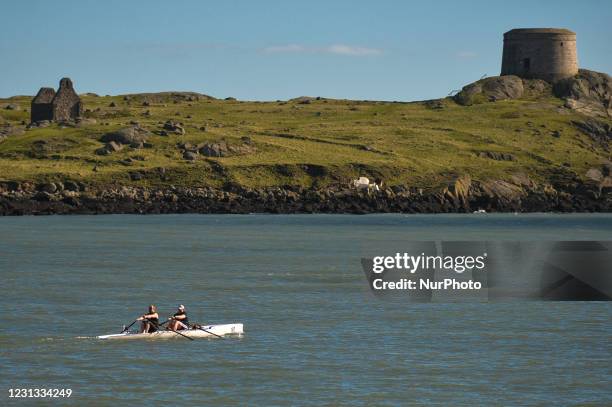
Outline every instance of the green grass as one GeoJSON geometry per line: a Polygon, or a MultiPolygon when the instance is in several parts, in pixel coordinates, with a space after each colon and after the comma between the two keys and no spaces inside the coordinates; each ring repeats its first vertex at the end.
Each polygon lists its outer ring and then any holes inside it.
{"type": "MultiPolygon", "coordinates": [[[[110,97],[83,96],[87,116],[96,119],[98,123],[78,128],[60,128],[56,125],[27,131],[25,135],[9,137],[0,143],[0,180],[31,180],[36,182],[72,179],[95,185],[112,184],[218,186],[229,181],[252,187],[294,184],[306,186],[341,182],[362,175],[383,179],[388,185],[397,184],[433,188],[457,176],[466,174],[477,180],[505,179],[516,173],[523,173],[540,181],[553,170],[564,165],[581,177],[590,168],[611,157],[571,124],[571,120],[585,120],[581,116],[562,107],[563,101],[550,97],[531,98],[461,106],[448,99],[443,101],[443,109],[431,109],[421,102],[403,103],[333,100],[313,100],[309,105],[292,102],[247,102],[218,100],[174,101],[170,95],[158,95],[150,106],[142,106],[142,97],[135,96],[129,103],[120,96],[110,97]],[[104,144],[97,140],[105,132],[128,125],[133,119],[149,130],[157,130],[168,119],[184,122],[187,135],[149,136],[153,148],[136,150],[128,148],[109,156],[97,156],[93,152],[104,144]],[[197,143],[222,140],[239,143],[242,136],[250,136],[259,150],[254,154],[222,158],[200,158],[194,163],[186,162],[175,145],[180,142],[197,143]],[[476,156],[481,150],[510,153],[517,157],[515,161],[497,161],[476,156]],[[129,173],[134,171],[145,173],[144,180],[130,181],[129,173]],[[118,161],[129,157],[139,157],[129,168],[118,161]],[[552,137],[553,130],[561,133],[560,138],[552,137]],[[165,168],[165,175],[160,177],[158,168],[165,168]],[[151,113],[150,118],[143,115],[148,109],[151,113]],[[41,148],[40,139],[48,142],[41,148]],[[207,124],[207,131],[199,130],[207,124]],[[108,107],[114,101],[117,107],[108,107]]],[[[23,108],[18,111],[0,110],[0,123],[29,121],[29,96],[9,99],[23,108]]],[[[0,107],[10,101],[0,99],[0,107]]]]}

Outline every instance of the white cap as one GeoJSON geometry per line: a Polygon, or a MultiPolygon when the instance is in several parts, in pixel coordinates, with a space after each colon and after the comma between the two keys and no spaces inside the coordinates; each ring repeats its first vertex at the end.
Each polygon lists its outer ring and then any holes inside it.
{"type": "Polygon", "coordinates": [[[186,307],[182,304],[181,303],[178,307],[179,310],[184,310],[185,308],[186,307]]]}

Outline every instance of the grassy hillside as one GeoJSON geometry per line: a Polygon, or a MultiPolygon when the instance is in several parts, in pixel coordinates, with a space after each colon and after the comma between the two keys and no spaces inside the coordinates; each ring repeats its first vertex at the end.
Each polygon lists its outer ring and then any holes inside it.
{"type": "MultiPolygon", "coordinates": [[[[524,173],[536,179],[544,179],[561,167],[582,176],[591,168],[611,156],[574,126],[571,120],[585,120],[580,115],[563,107],[563,101],[548,95],[461,107],[448,98],[436,103],[419,102],[402,103],[332,100],[265,102],[247,102],[202,98],[190,101],[166,94],[98,97],[94,95],[82,96],[87,117],[95,119],[95,124],[62,128],[56,124],[46,128],[30,129],[23,135],[10,136],[0,143],[0,180],[31,180],[35,181],[78,180],[91,184],[116,184],[214,186],[230,181],[253,187],[292,184],[325,186],[362,175],[383,179],[388,184],[404,184],[428,188],[435,187],[458,175],[469,174],[474,179],[506,178],[513,174],[524,173]],[[152,134],[147,138],[153,148],[135,149],[127,148],[107,156],[98,156],[93,152],[105,144],[98,140],[106,132],[124,127],[134,120],[149,131],[157,131],[167,119],[183,122],[186,134],[164,136],[152,134]],[[198,143],[223,140],[238,144],[243,136],[251,137],[258,151],[247,155],[219,158],[201,156],[194,162],[185,161],[176,143],[198,143]],[[482,152],[498,152],[512,154],[514,161],[502,161],[478,156],[482,152]],[[134,172],[142,173],[142,179],[133,182],[129,175],[134,172]],[[131,163],[121,162],[128,158],[133,158],[131,163]]],[[[29,122],[30,96],[0,100],[0,106],[11,103],[20,105],[20,110],[0,110],[0,123],[16,124],[29,122]]]]}

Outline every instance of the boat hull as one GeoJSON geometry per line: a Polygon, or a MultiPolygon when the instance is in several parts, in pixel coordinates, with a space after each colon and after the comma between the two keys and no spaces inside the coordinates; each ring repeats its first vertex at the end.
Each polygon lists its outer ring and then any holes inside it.
{"type": "MultiPolygon", "coordinates": [[[[201,326],[205,330],[199,329],[180,330],[179,332],[184,335],[193,338],[218,338],[218,336],[240,336],[244,334],[243,325],[244,324],[238,323],[231,324],[215,325],[201,326]]],[[[182,336],[172,331],[163,330],[152,333],[136,333],[128,332],[119,334],[103,335],[97,337],[98,339],[107,340],[132,340],[143,339],[147,340],[162,339],[173,339],[180,338],[182,336]]]]}

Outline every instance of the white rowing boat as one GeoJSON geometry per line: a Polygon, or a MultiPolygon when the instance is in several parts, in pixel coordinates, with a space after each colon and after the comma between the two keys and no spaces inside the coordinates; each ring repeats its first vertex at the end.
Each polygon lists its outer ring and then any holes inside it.
{"type": "MultiPolygon", "coordinates": [[[[216,338],[226,336],[239,336],[244,334],[243,324],[239,323],[232,324],[214,325],[202,326],[202,329],[188,329],[179,331],[181,334],[193,338],[216,338]]],[[[118,334],[104,335],[96,337],[99,339],[114,339],[128,340],[135,339],[165,339],[180,338],[182,336],[172,331],[161,330],[153,333],[142,333],[126,332],[118,334]]]]}

